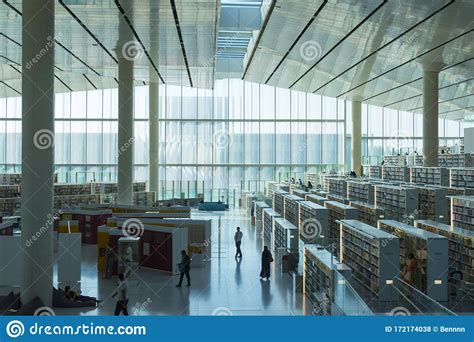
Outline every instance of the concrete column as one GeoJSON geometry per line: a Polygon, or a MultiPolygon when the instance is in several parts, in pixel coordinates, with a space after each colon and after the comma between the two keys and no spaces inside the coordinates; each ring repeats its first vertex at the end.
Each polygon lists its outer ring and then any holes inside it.
{"type": "Polygon", "coordinates": [[[423,74],[423,163],[425,167],[438,167],[438,146],[439,148],[438,123],[438,77],[440,68],[425,68],[423,74]]]}
{"type": "MultiPolygon", "coordinates": [[[[159,79],[156,71],[150,63],[149,70],[149,191],[157,192],[156,193],[158,199],[159,191],[159,79]]],[[[150,24],[150,55],[157,67],[159,64],[159,32],[158,28],[159,22],[159,0],[151,7],[150,24]]]]}
{"type": "MultiPolygon", "coordinates": [[[[131,30],[119,11],[119,39],[116,46],[116,51],[118,59],[118,200],[118,204],[122,204],[131,205],[133,201],[133,162],[134,128],[133,114],[134,110],[134,88],[133,84],[134,70],[134,60],[140,56],[140,45],[135,41],[131,30]]],[[[122,6],[128,18],[133,20],[133,8],[131,0],[122,1],[122,6]]]]}
{"type": "Polygon", "coordinates": [[[24,305],[36,297],[40,298],[46,306],[52,306],[53,270],[53,224],[54,220],[53,195],[54,151],[54,39],[55,35],[54,24],[55,0],[38,1],[30,0],[24,0],[22,4],[22,160],[21,195],[21,214],[22,226],[20,251],[22,260],[21,267],[21,300],[24,305]]]}
{"type": "Polygon", "coordinates": [[[352,169],[358,176],[362,176],[362,158],[361,137],[362,133],[361,122],[361,102],[356,101],[352,101],[352,145],[351,151],[352,169]]]}

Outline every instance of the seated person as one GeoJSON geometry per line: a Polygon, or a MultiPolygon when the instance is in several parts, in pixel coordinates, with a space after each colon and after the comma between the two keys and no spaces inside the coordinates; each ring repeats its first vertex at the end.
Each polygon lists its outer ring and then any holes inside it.
{"type": "Polygon", "coordinates": [[[97,303],[101,302],[94,297],[84,296],[77,292],[71,290],[70,287],[71,286],[66,286],[63,291],[67,299],[69,299],[73,301],[83,302],[88,301],[94,301],[97,303]]]}

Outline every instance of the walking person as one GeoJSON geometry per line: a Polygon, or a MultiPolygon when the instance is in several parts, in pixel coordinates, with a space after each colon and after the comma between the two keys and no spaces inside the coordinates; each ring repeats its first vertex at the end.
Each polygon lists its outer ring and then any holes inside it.
{"type": "Polygon", "coordinates": [[[267,246],[264,246],[264,249],[262,253],[262,261],[261,259],[262,266],[260,274],[260,279],[267,280],[269,280],[270,276],[270,263],[274,261],[271,253],[267,246]]]}
{"type": "Polygon", "coordinates": [[[125,277],[123,273],[119,273],[119,284],[117,290],[117,292],[112,295],[113,298],[118,296],[116,305],[115,310],[115,316],[119,316],[121,312],[122,313],[126,316],[128,316],[128,300],[129,302],[128,295],[128,284],[125,277]]]}
{"type": "Polygon", "coordinates": [[[240,259],[242,258],[241,245],[243,234],[240,229],[240,227],[237,227],[234,235],[234,239],[236,247],[236,252],[235,259],[240,258],[240,259]]]}
{"type": "Polygon", "coordinates": [[[176,287],[181,287],[184,276],[186,276],[187,282],[187,287],[191,286],[190,277],[190,266],[191,260],[189,256],[187,254],[185,250],[181,251],[182,256],[182,260],[180,264],[177,266],[179,266],[180,276],[180,280],[176,287]]]}

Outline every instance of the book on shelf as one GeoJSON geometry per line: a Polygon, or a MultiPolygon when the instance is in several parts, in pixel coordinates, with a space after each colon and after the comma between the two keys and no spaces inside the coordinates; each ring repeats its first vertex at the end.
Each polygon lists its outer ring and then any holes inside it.
{"type": "Polygon", "coordinates": [[[470,231],[474,231],[474,196],[452,196],[451,199],[451,227],[458,227],[470,231]]]}

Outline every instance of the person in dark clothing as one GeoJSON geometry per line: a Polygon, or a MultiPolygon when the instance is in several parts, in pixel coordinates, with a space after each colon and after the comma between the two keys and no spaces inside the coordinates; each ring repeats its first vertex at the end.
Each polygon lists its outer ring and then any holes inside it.
{"type": "Polygon", "coordinates": [[[181,287],[184,276],[186,276],[187,282],[187,287],[191,286],[190,277],[190,266],[191,260],[189,256],[187,254],[185,250],[181,251],[182,256],[182,260],[179,266],[180,270],[180,280],[176,287],[181,287]]]}
{"type": "Polygon", "coordinates": [[[112,296],[113,298],[117,297],[117,300],[114,314],[119,317],[120,313],[122,313],[126,316],[128,316],[128,308],[127,308],[129,300],[128,297],[128,284],[126,278],[123,273],[119,273],[119,282],[117,290],[112,296]]]}
{"type": "Polygon", "coordinates": [[[308,182],[307,188],[310,189],[314,188],[313,187],[312,183],[309,181],[308,182]]]}
{"type": "Polygon", "coordinates": [[[270,263],[273,262],[273,258],[271,252],[269,251],[267,246],[264,246],[264,249],[262,253],[262,266],[260,274],[260,278],[266,280],[264,279],[269,280],[270,276],[270,263]]]}

